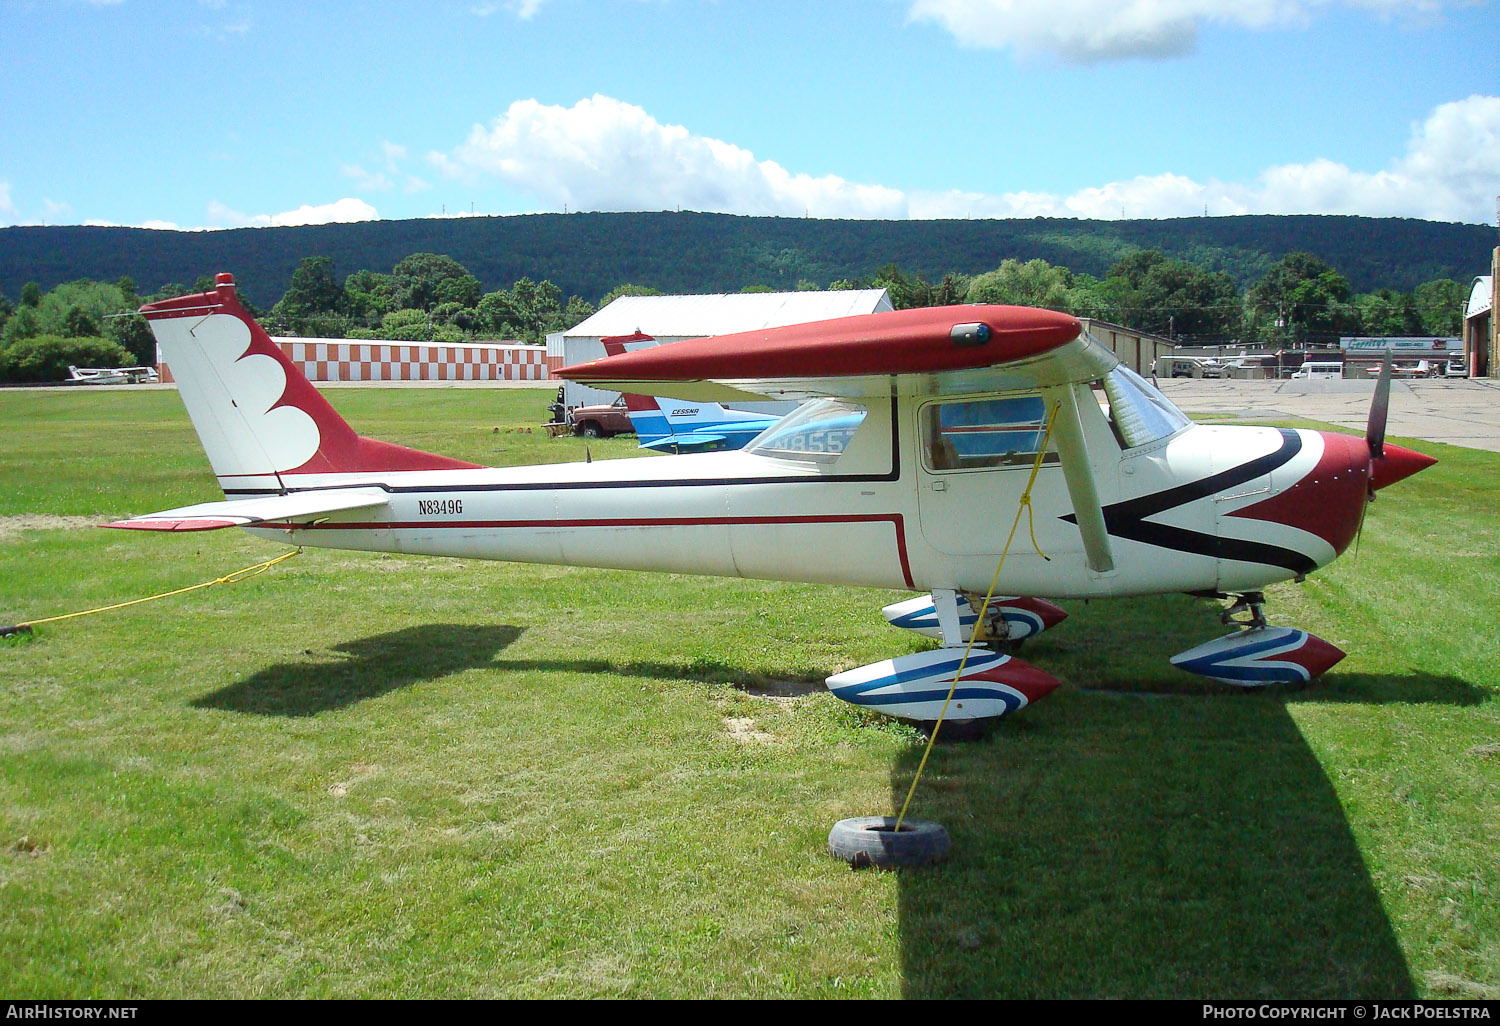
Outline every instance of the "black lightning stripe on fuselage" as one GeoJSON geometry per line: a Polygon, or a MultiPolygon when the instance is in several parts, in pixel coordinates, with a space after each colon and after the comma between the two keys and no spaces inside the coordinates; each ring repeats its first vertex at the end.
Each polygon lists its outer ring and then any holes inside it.
{"type": "MultiPolygon", "coordinates": [[[[1110,535],[1167,549],[1212,557],[1283,567],[1296,573],[1306,573],[1316,568],[1316,563],[1304,553],[1270,544],[1219,536],[1148,521],[1146,518],[1246,483],[1272,472],[1294,458],[1302,448],[1301,436],[1294,430],[1279,429],[1283,441],[1276,451],[1206,478],[1140,497],[1111,504],[1102,510],[1107,531],[1110,535]]],[[[1076,517],[1071,514],[1061,518],[1076,524],[1076,517]]]]}

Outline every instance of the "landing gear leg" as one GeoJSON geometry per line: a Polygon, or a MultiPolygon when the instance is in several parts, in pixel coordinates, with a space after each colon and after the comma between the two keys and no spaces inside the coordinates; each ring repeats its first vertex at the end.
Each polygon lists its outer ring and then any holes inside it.
{"type": "Polygon", "coordinates": [[[1262,628],[1268,626],[1264,613],[1264,594],[1260,592],[1248,592],[1239,596],[1232,605],[1221,613],[1220,618],[1222,624],[1251,628],[1262,628]]]}

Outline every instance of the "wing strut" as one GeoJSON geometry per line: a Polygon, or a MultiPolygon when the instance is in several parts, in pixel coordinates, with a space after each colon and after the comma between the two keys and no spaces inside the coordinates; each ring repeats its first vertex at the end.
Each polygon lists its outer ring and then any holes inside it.
{"type": "Polygon", "coordinates": [[[1088,455],[1074,385],[1064,385],[1042,389],[1047,403],[1059,403],[1059,409],[1055,427],[1062,467],[1085,549],[1087,564],[1092,571],[1106,574],[1114,569],[1112,551],[1088,455]]]}

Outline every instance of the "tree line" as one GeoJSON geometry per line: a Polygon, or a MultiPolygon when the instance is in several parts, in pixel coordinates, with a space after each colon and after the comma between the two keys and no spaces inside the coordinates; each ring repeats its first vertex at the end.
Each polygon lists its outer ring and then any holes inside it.
{"type": "MultiPolygon", "coordinates": [[[[934,281],[889,262],[870,275],[821,283],[804,277],[794,281],[796,290],[884,288],[896,309],[964,303],[992,303],[1044,307],[1164,335],[1183,343],[1328,344],[1343,336],[1457,335],[1461,329],[1461,305],[1468,289],[1454,278],[1433,279],[1407,292],[1385,288],[1355,295],[1346,277],[1322,259],[1307,252],[1289,252],[1242,290],[1229,275],[1151,250],[1137,250],[1116,261],[1101,278],[1040,259],[1005,259],[994,269],[973,276],[950,271],[934,281]]],[[[407,255],[385,273],[362,268],[339,281],[331,257],[311,256],[300,259],[283,294],[267,311],[257,307],[241,290],[240,299],[272,335],[412,341],[515,340],[539,344],[548,333],[571,328],[620,295],[661,294],[653,286],[618,284],[595,302],[564,292],[549,280],[517,279],[508,287],[485,292],[478,277],[451,256],[426,252],[407,255]]],[[[83,280],[65,283],[45,292],[34,282],[26,283],[16,303],[0,293],[0,381],[45,381],[65,378],[68,365],[112,367],[154,363],[156,349],[148,325],[134,310],[143,303],[214,288],[206,274],[189,285],[173,283],[142,297],[129,276],[112,283],[83,280]]],[[[773,291],[768,285],[747,285],[742,291],[773,291]]]]}

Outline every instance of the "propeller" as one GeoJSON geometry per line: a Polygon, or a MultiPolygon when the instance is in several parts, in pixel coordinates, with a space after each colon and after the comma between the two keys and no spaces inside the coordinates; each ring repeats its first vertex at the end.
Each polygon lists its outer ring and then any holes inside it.
{"type": "Polygon", "coordinates": [[[1383,458],[1392,371],[1392,352],[1387,348],[1385,359],[1376,386],[1367,424],[1366,438],[1372,459],[1383,458]]]}
{"type": "Polygon", "coordinates": [[[1373,481],[1374,469],[1373,462],[1384,457],[1384,443],[1388,415],[1390,384],[1392,373],[1392,353],[1388,348],[1376,386],[1367,423],[1366,439],[1372,461],[1371,472],[1371,483],[1367,490],[1367,498],[1361,508],[1354,549],[1354,559],[1358,559],[1360,544],[1368,506],[1375,496],[1373,481]]]}

